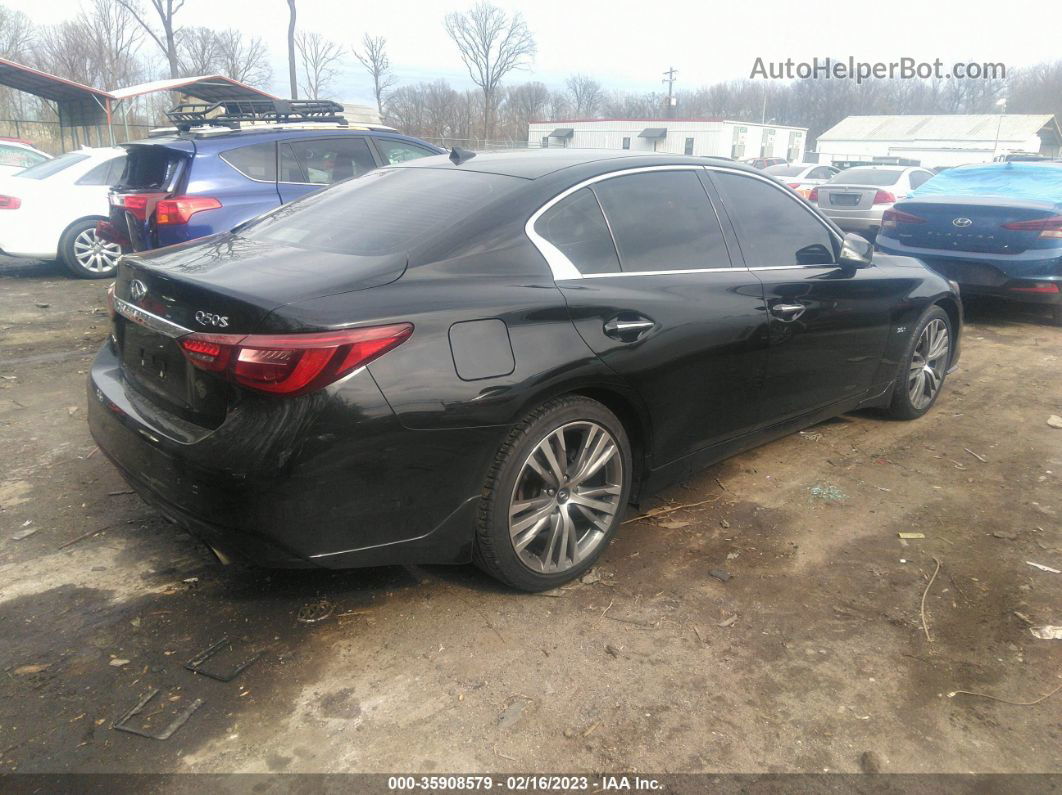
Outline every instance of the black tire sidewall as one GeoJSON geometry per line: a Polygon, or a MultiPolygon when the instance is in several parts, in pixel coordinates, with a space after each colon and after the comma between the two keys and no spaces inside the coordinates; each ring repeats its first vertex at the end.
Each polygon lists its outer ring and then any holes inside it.
{"type": "Polygon", "coordinates": [[[478,560],[493,574],[514,587],[528,591],[548,590],[575,579],[592,567],[611,541],[623,519],[624,510],[630,497],[632,473],[632,453],[627,433],[618,418],[603,405],[588,398],[574,397],[551,402],[544,407],[545,411],[520,431],[520,435],[505,453],[488,493],[480,533],[487,534],[489,541],[489,561],[478,560]],[[623,465],[623,489],[620,496],[620,505],[605,536],[591,555],[572,569],[554,574],[542,574],[529,569],[519,558],[512,544],[509,532],[508,511],[509,502],[523,463],[536,445],[557,427],[581,420],[593,421],[606,428],[618,445],[623,465]]]}
{"type": "Polygon", "coordinates": [[[60,259],[72,274],[80,278],[93,279],[99,279],[114,278],[117,272],[117,267],[103,273],[99,273],[85,269],[77,260],[73,248],[75,239],[85,230],[95,228],[99,219],[85,219],[70,226],[64,233],[60,241],[59,250],[60,259]]]}
{"type": "Polygon", "coordinates": [[[931,410],[941,395],[947,376],[947,366],[939,387],[930,402],[923,409],[916,408],[911,402],[907,387],[910,364],[919,339],[924,330],[931,320],[940,319],[944,321],[949,335],[949,367],[954,348],[954,331],[951,319],[943,308],[938,305],[933,305],[922,315],[908,343],[901,361],[889,413],[900,419],[916,419],[923,416],[931,410]]]}

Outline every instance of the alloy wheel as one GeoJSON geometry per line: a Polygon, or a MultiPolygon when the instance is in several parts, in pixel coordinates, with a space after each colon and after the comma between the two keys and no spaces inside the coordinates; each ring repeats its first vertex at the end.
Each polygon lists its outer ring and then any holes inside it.
{"type": "Polygon", "coordinates": [[[94,228],[90,228],[83,231],[75,237],[73,244],[74,256],[80,266],[88,271],[96,273],[105,273],[114,269],[121,252],[120,245],[104,241],[97,236],[94,228]]]}
{"type": "Polygon", "coordinates": [[[589,421],[575,421],[554,429],[535,446],[520,469],[509,505],[509,529],[511,542],[521,562],[533,571],[553,574],[572,569],[594,552],[604,540],[619,510],[624,480],[623,461],[616,439],[600,424],[589,421]]]}
{"type": "Polygon", "coordinates": [[[947,325],[941,318],[934,318],[924,328],[913,351],[909,369],[908,390],[911,403],[915,408],[920,410],[928,406],[933,400],[942,384],[948,363],[950,348],[950,338],[947,325]]]}

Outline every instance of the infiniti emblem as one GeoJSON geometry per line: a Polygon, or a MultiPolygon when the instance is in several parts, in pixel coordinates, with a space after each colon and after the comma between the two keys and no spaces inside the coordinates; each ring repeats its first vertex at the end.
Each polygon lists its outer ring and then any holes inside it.
{"type": "Polygon", "coordinates": [[[966,217],[958,217],[952,220],[952,224],[957,227],[964,228],[969,226],[973,223],[971,219],[966,217]]]}
{"type": "Polygon", "coordinates": [[[148,291],[146,286],[142,281],[134,279],[130,284],[130,294],[134,301],[139,301],[144,298],[148,291]]]}

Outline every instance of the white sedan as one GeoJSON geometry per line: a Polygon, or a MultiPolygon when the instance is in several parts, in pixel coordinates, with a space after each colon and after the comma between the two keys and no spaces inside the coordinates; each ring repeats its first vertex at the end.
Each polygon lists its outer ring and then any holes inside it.
{"type": "Polygon", "coordinates": [[[0,138],[0,175],[12,174],[51,159],[50,155],[39,150],[29,144],[16,139],[0,138]]]}
{"type": "Polygon", "coordinates": [[[826,182],[840,171],[836,168],[831,166],[813,163],[800,163],[796,164],[771,166],[764,169],[764,173],[774,178],[792,189],[805,198],[810,194],[811,189],[826,182]]]}
{"type": "Polygon", "coordinates": [[[59,259],[76,275],[83,278],[104,278],[113,276],[120,251],[118,246],[98,239],[95,233],[96,221],[107,219],[109,213],[108,188],[119,181],[125,165],[126,151],[120,148],[84,148],[43,162],[12,175],[0,176],[0,251],[10,256],[40,259],[59,259]]]}

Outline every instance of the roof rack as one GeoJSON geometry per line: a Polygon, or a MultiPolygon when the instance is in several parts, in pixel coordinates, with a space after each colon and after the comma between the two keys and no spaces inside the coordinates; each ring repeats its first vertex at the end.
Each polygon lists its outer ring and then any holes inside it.
{"type": "Polygon", "coordinates": [[[336,102],[328,100],[239,99],[234,98],[210,103],[182,103],[165,112],[168,119],[183,133],[195,127],[206,126],[218,126],[239,129],[242,123],[263,122],[321,122],[347,125],[347,120],[342,116],[343,106],[336,102]]]}

